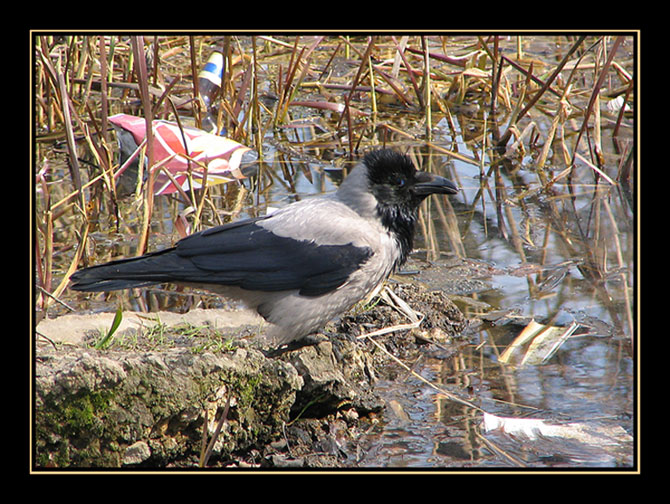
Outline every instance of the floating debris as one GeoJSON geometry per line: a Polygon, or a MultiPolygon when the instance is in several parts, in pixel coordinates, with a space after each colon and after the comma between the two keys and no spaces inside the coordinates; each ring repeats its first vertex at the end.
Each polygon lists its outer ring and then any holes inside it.
{"type": "MultiPolygon", "coordinates": [[[[193,127],[182,126],[175,122],[160,120],[152,121],[154,163],[165,162],[157,171],[153,189],[156,195],[170,194],[179,191],[178,187],[185,191],[190,190],[191,182],[194,189],[200,189],[203,185],[210,186],[245,178],[244,168],[257,160],[257,154],[250,148],[228,138],[211,134],[193,127]]],[[[108,118],[116,129],[122,155],[121,164],[144,142],[146,135],[146,122],[144,118],[125,114],[118,114],[108,118]]]]}

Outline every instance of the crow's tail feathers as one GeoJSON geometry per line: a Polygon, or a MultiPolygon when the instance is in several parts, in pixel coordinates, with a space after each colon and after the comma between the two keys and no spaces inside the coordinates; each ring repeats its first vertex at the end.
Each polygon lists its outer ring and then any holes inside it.
{"type": "Polygon", "coordinates": [[[70,278],[73,283],[69,286],[74,290],[97,292],[140,287],[168,282],[174,279],[173,273],[178,266],[179,259],[173,247],[139,257],[119,260],[82,269],[74,273],[70,278]]]}

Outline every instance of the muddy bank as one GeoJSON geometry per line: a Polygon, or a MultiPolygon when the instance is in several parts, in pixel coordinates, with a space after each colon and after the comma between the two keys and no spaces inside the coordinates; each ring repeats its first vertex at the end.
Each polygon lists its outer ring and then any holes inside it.
{"type": "MultiPolygon", "coordinates": [[[[388,326],[408,323],[398,310],[382,302],[371,308],[356,310],[327,325],[322,334],[313,335],[306,346],[275,350],[265,343],[256,320],[238,312],[231,319],[237,322],[228,325],[220,318],[215,324],[205,319],[213,314],[195,313],[196,325],[181,316],[174,326],[164,322],[153,326],[145,320],[141,327],[125,327],[106,350],[92,348],[101,335],[101,328],[82,331],[73,326],[71,334],[58,334],[47,324],[36,329],[46,337],[38,337],[35,359],[35,468],[85,467],[134,468],[197,467],[206,449],[202,438],[215,439],[207,463],[208,467],[335,467],[355,465],[361,449],[357,440],[361,434],[374,427],[385,404],[373,387],[378,376],[394,373],[388,357],[360,335],[388,326]]],[[[458,336],[467,324],[465,318],[444,294],[409,285],[395,285],[394,292],[426,317],[418,328],[376,337],[390,352],[402,359],[430,345],[449,345],[450,339],[458,336]]]]}

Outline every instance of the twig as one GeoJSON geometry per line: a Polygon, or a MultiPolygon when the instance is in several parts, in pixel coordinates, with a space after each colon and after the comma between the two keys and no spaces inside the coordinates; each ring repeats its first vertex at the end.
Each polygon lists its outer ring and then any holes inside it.
{"type": "Polygon", "coordinates": [[[58,80],[59,90],[61,98],[61,103],[64,119],[64,124],[66,132],[66,138],[70,161],[69,165],[70,171],[74,185],[74,187],[78,194],[80,207],[85,210],[85,198],[82,189],[80,170],[72,127],[70,111],[70,102],[65,83],[63,72],[58,72],[57,76],[58,80]]]}
{"type": "MultiPolygon", "coordinates": [[[[205,467],[207,464],[211,455],[215,443],[226,420],[229,409],[230,403],[230,395],[228,395],[224,410],[218,422],[214,433],[208,444],[207,448],[201,458],[199,465],[201,467],[205,467]]],[[[206,433],[206,426],[205,428],[205,435],[206,433]]]]}
{"type": "Polygon", "coordinates": [[[432,141],[432,128],[431,89],[430,66],[430,61],[427,42],[425,36],[421,36],[422,49],[424,50],[424,73],[423,86],[425,95],[423,101],[424,110],[426,122],[426,137],[428,141],[432,141]]]}
{"type": "Polygon", "coordinates": [[[77,310],[66,303],[57,297],[56,297],[41,286],[37,284],[36,288],[45,295],[49,297],[67,309],[72,312],[76,312],[77,310]]]}
{"type": "Polygon", "coordinates": [[[573,154],[575,158],[579,158],[583,162],[590,168],[605,179],[605,180],[614,187],[618,184],[604,172],[599,168],[585,158],[575,150],[573,154]]]}
{"type": "Polygon", "coordinates": [[[492,451],[499,455],[501,455],[506,458],[511,462],[516,465],[520,467],[526,467],[527,465],[522,461],[511,455],[481,434],[481,433],[475,430],[475,434],[480,441],[481,441],[492,451]]]}
{"type": "Polygon", "coordinates": [[[147,188],[145,192],[145,204],[143,208],[143,218],[137,251],[137,255],[139,256],[145,253],[148,242],[149,227],[153,208],[153,194],[154,172],[151,168],[153,165],[153,115],[148,88],[146,61],[143,47],[143,41],[141,36],[132,36],[131,41],[134,59],[135,71],[139,86],[141,100],[143,107],[146,125],[145,129],[147,166],[149,168],[147,188]]]}
{"type": "MultiPolygon", "coordinates": [[[[420,105],[420,106],[424,106],[423,98],[418,85],[414,76],[414,72],[411,66],[407,60],[404,52],[404,48],[400,46],[402,43],[399,44],[394,36],[390,36],[396,47],[398,53],[407,71],[407,73],[420,105]]],[[[392,76],[395,77],[395,75],[392,76]]]]}
{"type": "Polygon", "coordinates": [[[434,384],[417,373],[399,359],[386,350],[386,348],[372,338],[373,333],[370,333],[363,336],[371,342],[384,353],[415,377],[437,391],[448,399],[473,409],[479,412],[485,412],[481,408],[466,400],[457,397],[434,384]]]}
{"type": "Polygon", "coordinates": [[[409,330],[419,327],[423,319],[419,320],[419,321],[407,324],[400,324],[392,326],[379,329],[372,332],[357,336],[357,339],[371,338],[375,336],[379,336],[385,334],[392,333],[390,332],[409,330]]]}

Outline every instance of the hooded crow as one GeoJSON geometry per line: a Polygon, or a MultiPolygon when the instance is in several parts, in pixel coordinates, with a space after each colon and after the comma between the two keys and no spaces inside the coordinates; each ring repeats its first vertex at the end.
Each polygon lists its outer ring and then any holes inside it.
{"type": "Polygon", "coordinates": [[[279,345],[299,339],[321,328],[324,324],[375,292],[393,271],[405,262],[413,246],[413,238],[419,205],[430,193],[455,194],[458,190],[454,183],[442,177],[416,170],[410,158],[387,148],[370,152],[356,165],[334,193],[295,202],[267,216],[242,220],[195,233],[177,242],[175,246],[139,257],[119,260],[79,270],[72,275],[72,289],[80,291],[106,291],[169,283],[198,287],[242,301],[275,326],[269,331],[279,345]]]}

